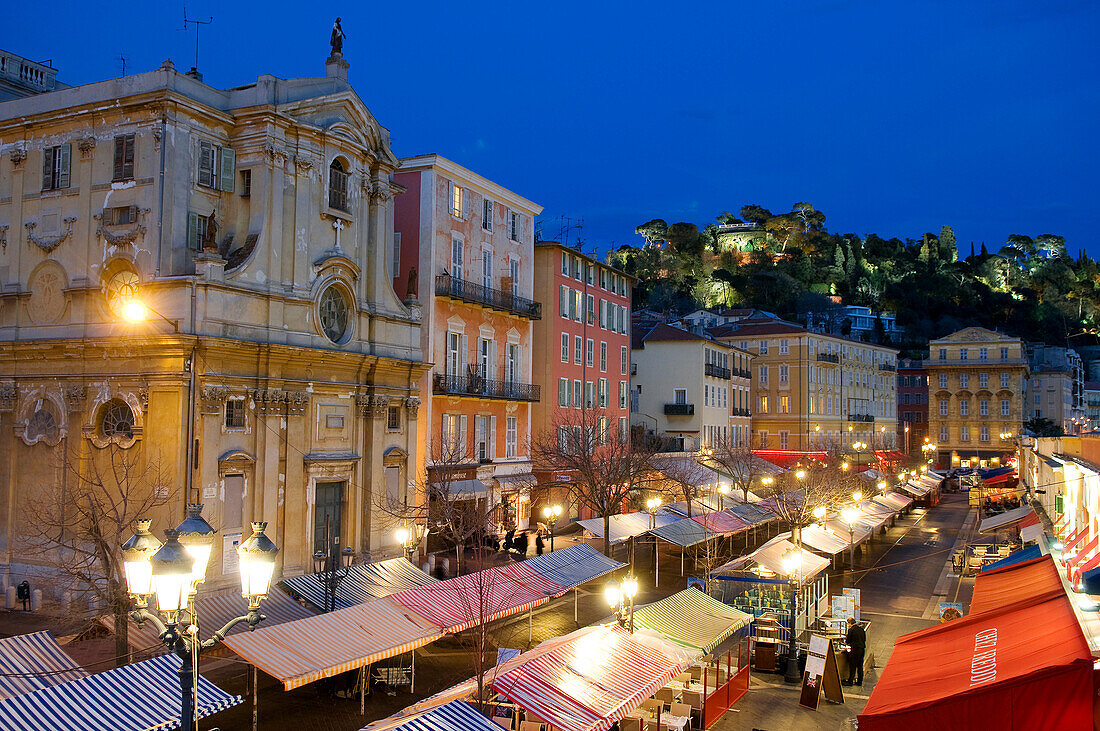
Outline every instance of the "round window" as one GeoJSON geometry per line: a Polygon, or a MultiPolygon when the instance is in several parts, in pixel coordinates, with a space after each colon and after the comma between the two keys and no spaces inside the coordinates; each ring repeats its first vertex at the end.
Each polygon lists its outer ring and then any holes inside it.
{"type": "Polygon", "coordinates": [[[127,270],[115,274],[108,282],[106,295],[108,306],[115,316],[122,316],[124,306],[133,300],[136,295],[139,279],[135,272],[127,270]]]}
{"type": "Polygon", "coordinates": [[[101,423],[101,429],[104,437],[119,437],[132,438],[135,419],[132,411],[126,403],[117,399],[108,402],[103,409],[101,423]]]}
{"type": "Polygon", "coordinates": [[[325,335],[334,343],[340,343],[344,340],[348,328],[349,312],[349,307],[347,299],[341,288],[337,286],[329,286],[321,295],[319,305],[321,326],[325,335]]]}

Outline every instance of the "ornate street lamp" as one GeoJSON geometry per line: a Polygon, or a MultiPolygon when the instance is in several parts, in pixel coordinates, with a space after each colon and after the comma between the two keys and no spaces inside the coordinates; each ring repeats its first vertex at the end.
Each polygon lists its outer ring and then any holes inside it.
{"type": "Polygon", "coordinates": [[[326,541],[329,551],[318,550],[313,554],[315,574],[325,590],[325,612],[330,612],[336,610],[336,592],[339,585],[346,576],[356,557],[356,552],[349,546],[340,551],[339,546],[340,539],[337,535],[330,543],[326,541]]]}
{"type": "Polygon", "coordinates": [[[550,551],[554,552],[554,537],[556,521],[559,519],[563,512],[562,505],[555,505],[553,506],[545,506],[543,509],[543,514],[546,519],[550,535],[550,551]]]}
{"type": "Polygon", "coordinates": [[[412,526],[404,525],[395,531],[395,538],[402,547],[406,559],[411,560],[412,555],[423,538],[424,532],[424,526],[417,524],[413,524],[412,526]]]}
{"type": "Polygon", "coordinates": [[[781,560],[782,565],[786,573],[791,591],[790,616],[790,628],[787,664],[784,682],[797,685],[801,680],[801,674],[798,669],[796,636],[797,606],[798,595],[800,588],[803,558],[800,549],[796,547],[788,551],[781,560]]]}
{"type": "Polygon", "coordinates": [[[819,506],[813,509],[812,516],[820,523],[822,528],[824,529],[824,521],[827,514],[827,509],[823,506],[819,506]]]}
{"type": "Polygon", "coordinates": [[[633,621],[633,612],[634,600],[638,590],[638,582],[632,575],[625,578],[618,584],[609,584],[605,589],[605,596],[609,605],[614,611],[621,626],[625,627],[632,634],[634,630],[633,621]]]}
{"type": "Polygon", "coordinates": [[[854,572],[854,526],[859,514],[858,510],[853,506],[845,508],[842,512],[842,517],[848,525],[850,536],[850,570],[854,572]]]}
{"type": "Polygon", "coordinates": [[[203,581],[213,542],[214,529],[201,517],[202,505],[189,505],[187,517],[178,528],[165,530],[165,541],[162,545],[149,531],[151,521],[144,519],[135,520],[136,532],[122,547],[127,587],[134,604],[131,616],[140,628],[147,620],[156,628],[164,646],[182,660],[178,673],[181,692],[181,728],[193,728],[195,721],[195,696],[197,661],[201,652],[219,643],[234,626],[247,621],[250,631],[265,618],[259,611],[260,601],[267,596],[279,548],[265,536],[266,522],[252,522],[253,535],[237,548],[242,586],[242,596],[248,601],[248,613],[231,620],[206,640],[200,640],[195,599],[197,584],[203,581]],[[150,610],[150,597],[156,597],[156,613],[150,610]]]}

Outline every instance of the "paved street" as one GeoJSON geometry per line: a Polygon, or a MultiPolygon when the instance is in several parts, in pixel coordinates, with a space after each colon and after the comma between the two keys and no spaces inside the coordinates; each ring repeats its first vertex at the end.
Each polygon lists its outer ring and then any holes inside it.
{"type": "MultiPolygon", "coordinates": [[[[973,580],[950,577],[945,568],[961,527],[970,525],[965,496],[949,495],[932,510],[916,509],[857,556],[854,575],[845,569],[830,576],[832,594],[849,584],[862,589],[862,613],[871,623],[868,635],[869,649],[880,669],[888,656],[896,636],[935,623],[936,591],[943,592],[945,600],[968,602],[973,580]]],[[[259,717],[261,729],[351,731],[471,676],[470,650],[450,636],[417,651],[415,696],[404,690],[390,696],[377,691],[366,699],[366,715],[360,716],[358,699],[333,698],[328,682],[317,682],[287,693],[272,679],[260,673],[259,717]]],[[[783,684],[781,675],[754,675],[750,692],[716,727],[721,730],[762,729],[768,731],[845,728],[861,709],[878,675],[871,670],[862,688],[845,688],[846,704],[835,706],[823,700],[817,713],[797,706],[797,690],[783,684]]],[[[492,638],[499,646],[526,649],[546,639],[573,631],[579,626],[610,618],[602,594],[604,582],[597,581],[581,589],[575,605],[572,592],[538,609],[495,624],[492,638]]],[[[246,688],[248,665],[226,660],[204,660],[203,673],[230,692],[246,695],[246,703],[212,717],[210,724],[226,731],[251,729],[252,699],[246,688]]],[[[638,604],[649,603],[684,588],[679,553],[662,544],[659,588],[653,586],[653,544],[638,544],[635,557],[642,592],[638,604]]],[[[57,625],[50,617],[40,614],[0,613],[0,633],[10,634],[57,625]]],[[[75,643],[66,648],[82,663],[97,662],[114,654],[110,638],[75,643]]],[[[615,550],[618,560],[629,560],[628,545],[615,550]]],[[[574,544],[568,538],[559,538],[559,548],[574,544]]],[[[763,543],[768,537],[760,531],[756,542],[763,543]]],[[[686,564],[690,574],[692,558],[689,551],[686,564]]],[[[71,633],[75,628],[56,628],[62,633],[71,633]]],[[[602,541],[592,545],[602,551],[602,541]]]]}

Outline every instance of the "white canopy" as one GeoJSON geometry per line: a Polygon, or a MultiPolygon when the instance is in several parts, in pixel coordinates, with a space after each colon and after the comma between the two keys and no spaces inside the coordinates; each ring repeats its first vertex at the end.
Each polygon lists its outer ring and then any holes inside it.
{"type": "Polygon", "coordinates": [[[998,529],[1015,523],[1027,517],[1034,512],[1032,507],[1026,505],[983,519],[979,528],[979,533],[985,533],[994,531],[998,529]]]}
{"type": "MultiPolygon", "coordinates": [[[[850,548],[850,537],[846,528],[843,533],[828,527],[822,528],[819,524],[815,523],[801,528],[801,539],[802,545],[820,553],[824,553],[830,556],[834,556],[850,548]]],[[[792,534],[788,533],[780,534],[780,537],[788,537],[792,534]]]]}
{"type": "MultiPolygon", "coordinates": [[[[849,536],[849,526],[841,517],[835,516],[826,520],[826,526],[833,532],[838,535],[849,536]]],[[[855,545],[859,545],[868,539],[871,534],[870,529],[858,522],[854,526],[852,534],[852,541],[855,545]]]]}
{"type": "Polygon", "coordinates": [[[793,552],[800,556],[800,566],[796,573],[802,582],[806,582],[830,566],[830,561],[807,550],[799,548],[782,536],[777,536],[750,554],[736,558],[711,572],[713,575],[720,576],[725,572],[745,570],[755,564],[781,577],[788,577],[788,572],[784,565],[784,558],[793,552]]]}

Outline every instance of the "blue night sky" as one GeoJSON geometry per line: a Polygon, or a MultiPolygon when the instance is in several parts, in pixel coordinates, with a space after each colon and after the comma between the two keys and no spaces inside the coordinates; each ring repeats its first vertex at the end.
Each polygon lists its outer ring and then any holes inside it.
{"type": "MultiPolygon", "coordinates": [[[[721,212],[756,202],[778,212],[807,200],[826,213],[829,230],[906,237],[952,225],[965,256],[970,240],[997,248],[1010,233],[1061,233],[1073,253],[1081,246],[1100,256],[1093,230],[1098,155],[1100,2],[911,2],[808,0],[804,2],[624,3],[271,3],[247,5],[190,1],[188,13],[215,21],[202,27],[200,69],[212,86],[247,85],[263,72],[285,77],[322,75],[332,19],[342,15],[351,82],[392,136],[396,155],[438,152],[545,206],[545,216],[583,218],[586,249],[639,241],[633,227],[654,217],[705,225],[721,212]]],[[[63,1],[52,6],[48,23],[35,3],[7,4],[0,47],[38,60],[52,58],[62,81],[76,85],[120,74],[119,54],[127,56],[127,73],[154,70],[168,56],[183,71],[193,63],[194,32],[181,33],[182,3],[113,3],[109,12],[63,1]]]]}

